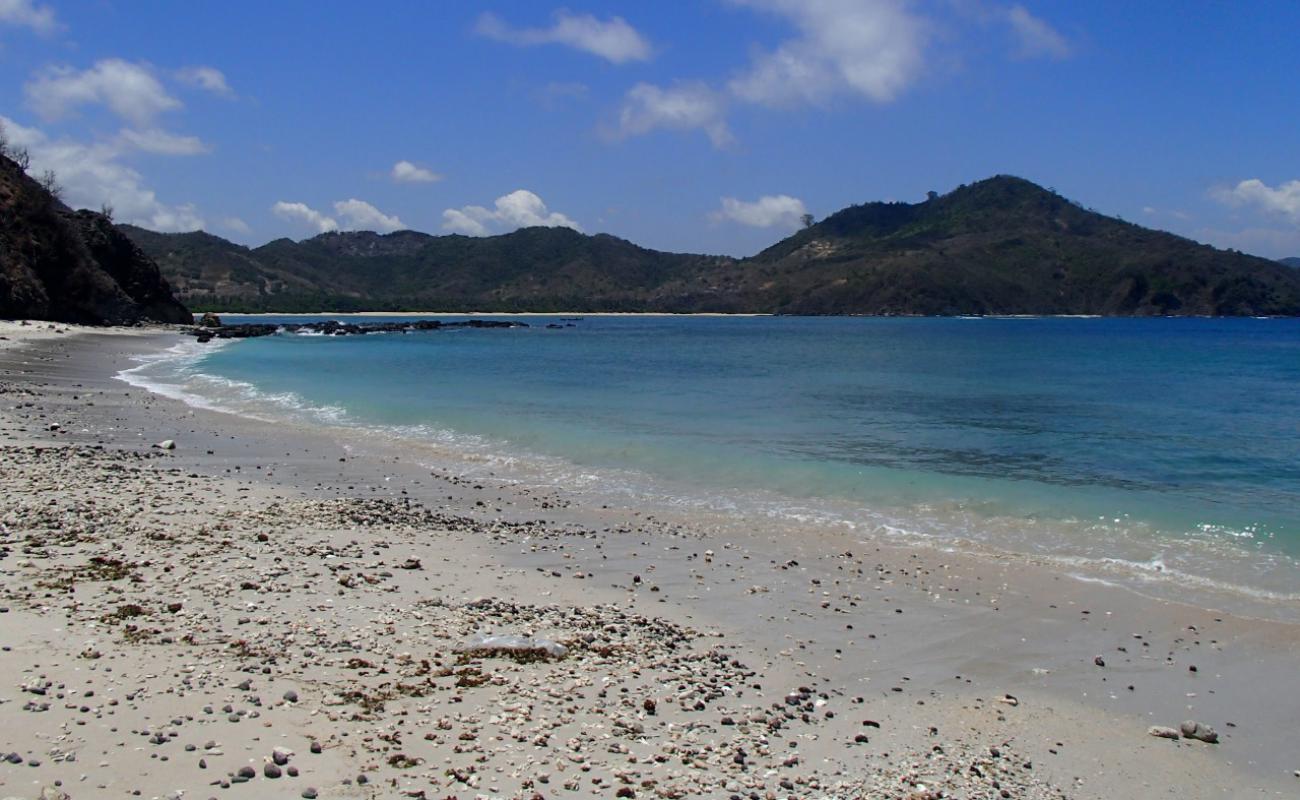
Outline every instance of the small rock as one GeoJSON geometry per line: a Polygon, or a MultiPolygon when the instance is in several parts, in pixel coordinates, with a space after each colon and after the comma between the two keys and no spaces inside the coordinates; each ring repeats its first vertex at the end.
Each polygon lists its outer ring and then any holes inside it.
{"type": "Polygon", "coordinates": [[[1209,743],[1218,743],[1219,739],[1217,732],[1211,727],[1202,723],[1190,720],[1182,722],[1180,729],[1183,736],[1190,739],[1194,739],[1209,743]]]}
{"type": "Polygon", "coordinates": [[[174,450],[176,446],[175,440],[167,439],[153,445],[153,448],[167,450],[174,450]]]}
{"type": "Polygon", "coordinates": [[[1179,731],[1167,726],[1151,726],[1148,730],[1148,734],[1156,737],[1176,740],[1180,738],[1179,731]]]}

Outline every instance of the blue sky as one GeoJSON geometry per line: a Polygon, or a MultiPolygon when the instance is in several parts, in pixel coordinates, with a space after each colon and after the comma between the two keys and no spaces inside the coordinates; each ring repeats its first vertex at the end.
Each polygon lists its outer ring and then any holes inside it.
{"type": "Polygon", "coordinates": [[[914,201],[996,173],[1020,174],[1100,211],[1223,246],[1274,257],[1300,254],[1300,2],[1078,2],[963,0],[702,0],[696,3],[528,2],[385,4],[0,0],[0,115],[10,140],[30,150],[33,171],[54,169],[70,204],[113,207],[117,218],[161,230],[203,229],[248,244],[354,228],[491,234],[528,224],[571,225],[587,232],[608,232],[654,248],[747,255],[793,231],[803,211],[821,217],[849,204],[882,199],[914,201]]]}

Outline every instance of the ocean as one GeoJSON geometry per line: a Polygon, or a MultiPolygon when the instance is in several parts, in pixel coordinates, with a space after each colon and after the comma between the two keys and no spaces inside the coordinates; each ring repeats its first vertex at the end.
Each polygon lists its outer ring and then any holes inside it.
{"type": "Polygon", "coordinates": [[[328,425],[411,443],[432,466],[535,485],[557,486],[589,499],[724,525],[763,526],[794,537],[822,528],[931,546],[1017,554],[1051,562],[1080,579],[1113,582],[1145,591],[1296,618],[1300,609],[1300,320],[1240,319],[660,317],[656,316],[512,317],[531,327],[337,337],[287,334],[219,345],[187,343],[124,372],[123,379],[197,405],[276,420],[328,425]]]}

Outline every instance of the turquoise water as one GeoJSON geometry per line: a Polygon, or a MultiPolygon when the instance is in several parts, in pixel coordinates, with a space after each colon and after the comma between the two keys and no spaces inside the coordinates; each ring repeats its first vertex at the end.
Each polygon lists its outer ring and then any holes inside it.
{"type": "Polygon", "coordinates": [[[548,318],[525,318],[532,328],[340,337],[282,335],[206,349],[192,348],[134,370],[133,378],[219,407],[378,429],[466,454],[523,479],[673,506],[762,517],[797,533],[800,526],[827,525],[1049,556],[1080,570],[1148,581],[1167,578],[1291,602],[1300,589],[1300,372],[1300,320],[975,318],[969,319],[588,317],[563,330],[545,329],[548,318]]]}

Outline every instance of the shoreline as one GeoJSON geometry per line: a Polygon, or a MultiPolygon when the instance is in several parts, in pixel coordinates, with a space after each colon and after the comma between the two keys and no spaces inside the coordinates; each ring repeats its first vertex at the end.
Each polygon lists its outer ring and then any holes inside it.
{"type": "Polygon", "coordinates": [[[770,312],[594,312],[572,311],[542,312],[490,311],[481,310],[466,311],[418,310],[414,311],[304,312],[249,312],[227,311],[194,312],[196,318],[208,312],[219,316],[252,317],[394,317],[417,316],[568,317],[683,317],[736,318],[785,316],[823,318],[919,319],[990,320],[1084,319],[1093,320],[1126,319],[1169,320],[1194,319],[1235,320],[1293,320],[1300,317],[1277,315],[1175,315],[1153,316],[1087,314],[983,314],[919,315],[821,314],[811,315],[781,314],[770,312]]]}
{"type": "MultiPolygon", "coordinates": [[[[739,318],[776,316],[769,313],[691,312],[687,313],[667,312],[517,312],[465,311],[455,312],[430,310],[426,311],[405,311],[383,312],[375,311],[353,312],[242,312],[220,311],[209,312],[221,316],[256,317],[392,317],[417,316],[446,316],[575,317],[733,317],[739,318]]],[[[196,318],[202,314],[196,312],[196,318]]]]}
{"type": "MultiPolygon", "coordinates": [[[[381,436],[426,466],[471,475],[496,467],[492,477],[524,487],[556,486],[556,473],[574,478],[581,485],[567,488],[576,503],[647,513],[723,536],[740,529],[763,528],[799,537],[808,526],[841,531],[845,537],[860,537],[938,552],[955,551],[983,560],[1016,559],[1080,581],[1100,583],[1146,598],[1263,621],[1300,623],[1300,593],[1288,590],[1299,566],[1294,555],[1280,551],[1272,554],[1282,564],[1276,573],[1255,572],[1248,562],[1250,551],[1232,546],[1162,539],[1162,532],[1131,539],[1109,550],[1092,541],[1058,535],[1050,544],[1028,541],[1016,532],[987,535],[1001,519],[986,519],[986,531],[968,520],[912,522],[905,507],[855,505],[856,501],[826,496],[785,495],[764,487],[701,490],[633,467],[579,465],[563,458],[451,432],[450,441],[437,434],[436,442],[403,428],[348,420],[345,409],[319,406],[294,393],[275,401],[264,400],[258,387],[242,384],[254,397],[206,394],[206,385],[197,389],[140,375],[153,364],[141,364],[117,375],[131,385],[201,408],[260,420],[322,429],[334,438],[367,441],[381,436]],[[1216,558],[1236,564],[1236,570],[1213,571],[1216,558]],[[960,524],[979,532],[973,535],[959,531],[960,524]]],[[[232,345],[238,340],[219,340],[175,354],[183,361],[204,356],[209,348],[232,345]]],[[[233,384],[220,378],[222,392],[233,384]]],[[[1068,517],[1088,516],[1076,509],[1068,517]]]]}
{"type": "MultiPolygon", "coordinates": [[[[387,577],[365,565],[352,570],[380,578],[372,585],[314,587],[312,597],[343,596],[354,608],[331,623],[372,630],[377,616],[392,616],[404,643],[419,635],[403,615],[430,599],[430,579],[447,615],[465,622],[478,595],[528,604],[533,620],[544,603],[602,616],[616,603],[621,613],[662,620],[668,638],[723,645],[754,677],[714,676],[732,689],[703,703],[744,721],[734,726],[660,692],[661,715],[625,708],[619,719],[657,733],[613,737],[632,753],[608,751],[611,710],[600,705],[534,714],[534,725],[573,715],[580,730],[607,732],[579,749],[593,773],[612,775],[629,759],[669,745],[683,775],[625,782],[617,776],[582,782],[577,795],[612,797],[624,785],[639,796],[662,796],[671,785],[725,793],[728,785],[786,796],[854,796],[853,781],[888,779],[901,797],[917,789],[899,776],[945,773],[930,747],[942,742],[954,764],[1004,746],[1033,762],[1032,775],[1003,776],[1023,797],[1107,797],[1166,792],[1184,797],[1283,796],[1295,789],[1288,734],[1297,715],[1296,626],[1236,618],[1081,582],[1039,565],[918,549],[820,532],[797,542],[756,533],[726,539],[623,509],[581,508],[566,493],[430,473],[392,442],[340,441],[332,432],[246,420],[142,393],[111,377],[127,362],[122,350],[154,350],[181,337],[164,332],[127,341],[115,334],[46,335],[21,350],[0,350],[6,396],[20,392],[29,405],[5,403],[6,459],[23,460],[24,470],[6,470],[6,495],[22,498],[58,468],[25,446],[69,448],[80,458],[142,458],[149,486],[126,491],[161,493],[167,513],[189,518],[247,508],[294,548],[268,549],[236,518],[229,544],[189,555],[190,587],[213,586],[260,607],[251,615],[302,624],[302,598],[295,590],[237,589],[242,581],[212,583],[229,563],[264,572],[269,555],[321,571],[295,544],[325,538],[337,552],[363,542],[347,563],[365,563],[392,546],[387,577]],[[305,532],[271,506],[302,502],[307,516],[344,501],[386,503],[394,522],[359,528],[333,520],[305,532]],[[1186,717],[1217,727],[1224,743],[1170,742],[1146,735],[1147,725],[1177,725],[1186,717]],[[748,718],[788,703],[787,695],[801,684],[824,696],[776,730],[748,718]],[[776,774],[727,762],[737,746],[776,774]],[[682,747],[694,747],[702,767],[682,767],[682,747]],[[407,551],[419,553],[419,570],[399,570],[407,551]],[[787,738],[801,758],[785,768],[787,738]],[[741,697],[737,687],[752,680],[763,685],[741,697]],[[436,522],[409,511],[414,506],[442,516],[436,522]],[[176,450],[150,447],[168,438],[176,450]]],[[[384,764],[395,744],[330,746],[321,797],[400,796],[387,779],[445,794],[470,791],[467,783],[434,774],[457,761],[454,738],[418,755],[421,766],[384,764]],[[375,781],[343,784],[375,762],[375,781]]],[[[11,640],[36,640],[53,614],[81,631],[98,594],[77,588],[78,608],[5,594],[12,615],[31,617],[11,640]]],[[[577,670],[567,679],[598,684],[633,668],[646,675],[705,676],[703,662],[611,665],[585,649],[580,664],[566,660],[545,669],[577,670]]],[[[131,643],[119,635],[96,636],[96,646],[122,659],[164,657],[179,666],[202,647],[131,643]]],[[[341,709],[299,687],[304,707],[277,701],[266,717],[293,716],[280,731],[303,731],[341,709]]],[[[507,736],[489,758],[505,775],[540,771],[528,758],[553,757],[561,742],[512,750],[507,736]]],[[[7,507],[5,579],[29,586],[51,563],[17,567],[19,520],[7,507]]],[[[47,754],[42,766],[4,774],[1,792],[20,791],[12,780],[61,777],[75,799],[72,771],[88,769],[56,761],[47,754]]],[[[208,628],[239,630],[244,611],[216,610],[226,599],[214,588],[193,599],[208,628]]],[[[480,666],[523,691],[540,676],[527,664],[485,659],[480,666]]],[[[299,655],[293,675],[271,668],[276,681],[308,688],[321,681],[319,658],[299,655]]],[[[121,786],[132,768],[168,774],[146,751],[100,770],[121,786]]],[[[440,718],[395,698],[413,718],[403,754],[440,718]]],[[[361,709],[374,717],[350,729],[384,728],[403,719],[393,708],[361,709]]],[[[0,711],[9,732],[41,719],[7,702],[0,711]]],[[[165,517],[154,520],[177,549],[199,546],[165,517]]],[[[176,752],[175,781],[197,781],[193,754],[176,752]]],[[[45,561],[82,560],[97,545],[85,541],[45,561]]],[[[124,551],[170,557],[147,540],[123,542],[124,551]]],[[[9,689],[31,678],[4,653],[9,689]]],[[[81,665],[79,640],[46,644],[81,665]]],[[[521,778],[498,787],[500,797],[529,791],[521,778]]],[[[49,652],[15,647],[49,669],[49,652]]],[[[147,581],[167,587],[171,574],[151,569],[147,581]]],[[[400,672],[400,650],[390,650],[383,663],[400,672]]],[[[365,637],[351,649],[385,650],[365,637]]],[[[8,732],[0,749],[24,749],[8,732]]],[[[629,768],[650,774],[660,767],[638,762],[629,768]]],[[[216,683],[230,696],[235,675],[216,683]]],[[[524,612],[492,608],[504,619],[524,612]]]]}

